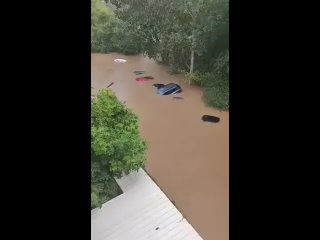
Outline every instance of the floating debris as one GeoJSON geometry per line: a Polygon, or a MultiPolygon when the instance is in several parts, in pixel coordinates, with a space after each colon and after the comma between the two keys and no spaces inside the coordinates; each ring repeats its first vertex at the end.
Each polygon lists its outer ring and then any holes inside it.
{"type": "Polygon", "coordinates": [[[112,82],[105,88],[108,88],[114,84],[114,82],[112,82]]]}
{"type": "Polygon", "coordinates": [[[134,71],[134,74],[139,75],[144,74],[146,72],[144,71],[134,71]]]}
{"type": "Polygon", "coordinates": [[[124,59],[114,59],[114,62],[120,63],[124,63],[128,61],[124,59]]]}
{"type": "Polygon", "coordinates": [[[178,99],[183,100],[185,98],[181,97],[173,97],[173,99],[178,99]]]}

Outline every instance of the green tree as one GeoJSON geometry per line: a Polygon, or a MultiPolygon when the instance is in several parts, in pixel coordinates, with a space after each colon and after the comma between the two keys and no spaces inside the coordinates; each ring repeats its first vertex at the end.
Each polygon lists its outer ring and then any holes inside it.
{"type": "Polygon", "coordinates": [[[128,24],[128,29],[138,31],[143,38],[141,43],[145,54],[152,58],[159,60],[175,69],[193,72],[197,68],[201,71],[206,71],[211,69],[213,63],[220,53],[228,48],[228,0],[177,0],[173,1],[169,0],[110,0],[117,6],[116,15],[128,24]]]}
{"type": "Polygon", "coordinates": [[[108,52],[113,50],[112,38],[116,22],[115,14],[109,9],[105,3],[100,0],[91,0],[91,45],[92,51],[97,52],[108,52]]]}
{"type": "Polygon", "coordinates": [[[91,100],[91,161],[91,203],[92,207],[96,207],[109,199],[116,191],[116,187],[114,183],[114,177],[119,177],[132,171],[136,171],[144,165],[146,158],[146,143],[140,137],[138,127],[138,120],[136,115],[123,104],[119,101],[111,90],[101,90],[96,97],[91,100]]]}
{"type": "Polygon", "coordinates": [[[96,52],[102,53],[117,52],[127,54],[133,54],[141,52],[141,44],[142,40],[140,35],[137,31],[137,29],[130,28],[128,23],[116,17],[114,13],[116,6],[107,1],[107,4],[101,0],[91,0],[91,51],[96,52]]]}

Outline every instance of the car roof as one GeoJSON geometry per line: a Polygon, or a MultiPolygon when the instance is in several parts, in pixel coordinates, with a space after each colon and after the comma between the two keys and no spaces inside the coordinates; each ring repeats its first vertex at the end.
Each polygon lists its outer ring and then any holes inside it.
{"type": "Polygon", "coordinates": [[[178,87],[177,84],[171,83],[169,84],[168,84],[161,88],[159,90],[160,93],[164,93],[172,89],[173,88],[177,88],[178,87]]]}
{"type": "Polygon", "coordinates": [[[181,87],[177,84],[173,83],[170,83],[166,85],[163,87],[164,90],[168,90],[172,88],[177,88],[181,87]]]}
{"type": "Polygon", "coordinates": [[[164,86],[169,87],[177,86],[178,85],[174,83],[170,83],[164,86]]]}

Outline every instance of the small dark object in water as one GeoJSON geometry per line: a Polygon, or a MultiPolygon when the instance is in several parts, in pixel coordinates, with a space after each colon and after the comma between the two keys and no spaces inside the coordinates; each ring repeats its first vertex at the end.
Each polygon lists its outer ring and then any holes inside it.
{"type": "Polygon", "coordinates": [[[134,74],[139,75],[144,74],[146,72],[144,71],[134,71],[134,74]]]}
{"type": "Polygon", "coordinates": [[[143,77],[139,77],[134,80],[141,82],[145,81],[145,78],[143,77]]]}
{"type": "Polygon", "coordinates": [[[105,88],[108,88],[114,84],[114,82],[112,82],[105,88]]]}
{"type": "Polygon", "coordinates": [[[160,228],[158,227],[156,228],[154,229],[157,230],[160,228]]]}
{"type": "Polygon", "coordinates": [[[143,81],[153,80],[154,78],[150,76],[146,76],[148,77],[139,77],[135,79],[136,81],[145,82],[143,81]]]}
{"type": "Polygon", "coordinates": [[[164,87],[164,84],[160,84],[156,83],[157,84],[153,84],[153,86],[159,89],[160,88],[164,87]]]}
{"type": "Polygon", "coordinates": [[[181,97],[173,97],[174,99],[178,99],[183,100],[185,98],[181,97]]]}
{"type": "Polygon", "coordinates": [[[215,123],[219,122],[221,120],[219,118],[214,116],[208,115],[203,115],[201,119],[202,119],[202,121],[210,122],[215,123]]]}

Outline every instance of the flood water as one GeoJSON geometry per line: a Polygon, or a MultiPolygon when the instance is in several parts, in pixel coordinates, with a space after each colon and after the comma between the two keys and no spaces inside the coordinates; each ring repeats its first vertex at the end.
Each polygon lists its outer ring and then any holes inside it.
{"type": "Polygon", "coordinates": [[[115,82],[110,88],[115,92],[119,100],[123,101],[138,115],[141,136],[146,140],[148,145],[146,170],[176,206],[204,240],[227,240],[229,236],[229,113],[216,110],[205,106],[201,98],[202,94],[201,89],[185,84],[181,75],[169,75],[167,67],[157,64],[153,61],[140,55],[134,56],[126,56],[119,54],[91,54],[91,85],[95,88],[90,90],[94,95],[98,89],[106,88],[111,82],[115,82]],[[174,95],[160,96],[155,94],[156,90],[151,84],[158,83],[166,84],[171,82],[178,83],[183,89],[182,93],[174,95]],[[134,81],[137,76],[132,72],[142,70],[146,76],[153,76],[154,80],[143,82],[134,81]],[[220,121],[216,123],[202,122],[201,117],[206,114],[219,117],[220,121]],[[127,59],[127,63],[114,63],[115,58],[127,59]],[[184,99],[173,99],[175,95],[184,99]]]}

